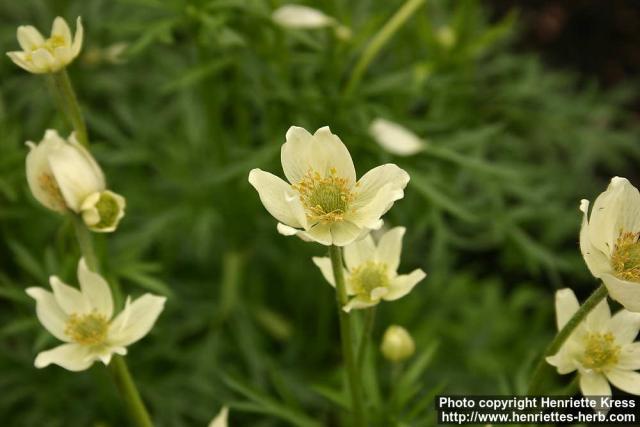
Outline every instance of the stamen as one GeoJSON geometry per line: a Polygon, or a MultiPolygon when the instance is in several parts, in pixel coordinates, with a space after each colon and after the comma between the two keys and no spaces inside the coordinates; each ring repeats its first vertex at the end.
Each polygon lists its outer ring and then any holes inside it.
{"type": "Polygon", "coordinates": [[[65,334],[71,338],[76,343],[84,345],[95,345],[103,343],[107,336],[108,328],[108,320],[104,315],[94,312],[81,315],[74,314],[70,315],[67,321],[65,329],[65,334]]]}
{"type": "Polygon", "coordinates": [[[328,176],[321,176],[318,172],[310,170],[306,173],[300,182],[292,185],[292,188],[298,192],[308,218],[312,222],[320,222],[329,223],[342,221],[349,208],[350,203],[354,200],[355,194],[351,192],[347,179],[339,177],[335,168],[331,168],[328,176]]]}
{"type": "Polygon", "coordinates": [[[616,276],[620,279],[629,281],[640,282],[640,243],[638,240],[640,233],[621,232],[616,242],[611,258],[611,264],[616,276]]]}
{"type": "Polygon", "coordinates": [[[606,333],[591,333],[587,335],[585,353],[581,361],[582,364],[587,368],[600,372],[609,366],[617,364],[621,347],[615,343],[615,338],[611,332],[606,333]]]}

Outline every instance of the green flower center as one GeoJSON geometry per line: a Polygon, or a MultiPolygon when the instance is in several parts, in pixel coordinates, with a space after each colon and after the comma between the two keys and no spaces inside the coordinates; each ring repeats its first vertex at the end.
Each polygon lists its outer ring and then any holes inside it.
{"type": "Polygon", "coordinates": [[[300,199],[305,209],[308,219],[313,222],[323,222],[328,223],[342,221],[354,197],[348,185],[347,179],[339,177],[335,168],[331,168],[328,176],[321,176],[318,172],[310,171],[305,175],[301,181],[291,186],[299,193],[300,199]]]}
{"type": "Polygon", "coordinates": [[[70,315],[65,326],[65,334],[71,338],[76,343],[84,345],[97,345],[103,343],[107,336],[109,323],[107,319],[104,315],[94,312],[81,315],[74,314],[70,315]]]}
{"type": "Polygon", "coordinates": [[[615,339],[612,333],[608,332],[609,333],[591,333],[587,335],[585,353],[581,361],[582,364],[587,368],[600,372],[607,367],[611,365],[615,365],[618,361],[620,350],[620,346],[616,344],[615,339]]]}
{"type": "Polygon", "coordinates": [[[120,207],[117,201],[113,195],[107,192],[100,193],[100,198],[95,206],[100,216],[100,221],[93,226],[99,229],[113,226],[117,222],[120,211],[120,207]]]}
{"type": "Polygon", "coordinates": [[[640,282],[640,243],[638,240],[640,233],[623,232],[617,239],[611,259],[611,264],[617,278],[628,281],[640,282]]]}
{"type": "Polygon", "coordinates": [[[387,288],[389,285],[388,269],[387,264],[373,261],[367,261],[359,266],[351,272],[350,279],[351,288],[357,293],[368,297],[375,288],[387,288]]]}

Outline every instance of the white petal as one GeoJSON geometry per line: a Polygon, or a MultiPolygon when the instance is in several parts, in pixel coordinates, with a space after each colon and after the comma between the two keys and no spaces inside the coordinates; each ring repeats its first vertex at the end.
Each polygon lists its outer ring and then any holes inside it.
{"type": "Polygon", "coordinates": [[[270,173],[257,169],[253,169],[249,175],[249,183],[258,191],[260,199],[267,210],[273,216],[279,221],[292,227],[302,228],[306,228],[307,224],[306,217],[304,210],[297,194],[292,190],[290,185],[278,177],[270,173]]]}
{"type": "Polygon", "coordinates": [[[228,409],[225,405],[221,410],[217,416],[211,421],[208,427],[228,427],[228,409]]]}
{"type": "Polygon", "coordinates": [[[640,342],[624,345],[621,349],[616,367],[623,370],[636,370],[640,369],[640,342]]]}
{"type": "Polygon", "coordinates": [[[585,323],[586,326],[589,331],[600,332],[605,332],[611,318],[611,314],[609,306],[606,297],[594,307],[590,313],[586,316],[585,323]]]}
{"type": "Polygon", "coordinates": [[[619,389],[631,394],[636,395],[640,395],[640,373],[629,371],[617,369],[613,369],[606,372],[606,376],[613,385],[619,389]]]}
{"type": "Polygon", "coordinates": [[[332,244],[338,246],[345,246],[350,244],[357,240],[362,234],[362,229],[352,223],[348,221],[343,221],[336,223],[332,224],[331,227],[332,244]]]}
{"type": "Polygon", "coordinates": [[[44,39],[40,32],[36,28],[32,26],[19,26],[17,30],[17,36],[18,42],[23,50],[28,52],[42,46],[44,43],[44,39]]]}
{"type": "Polygon", "coordinates": [[[559,374],[563,375],[575,371],[577,368],[575,364],[574,359],[567,354],[567,352],[559,351],[556,355],[550,356],[545,359],[549,364],[556,367],[559,374]]]}
{"type": "Polygon", "coordinates": [[[71,341],[64,331],[68,317],[66,313],[61,308],[56,301],[54,295],[50,292],[38,287],[31,287],[26,289],[26,293],[31,297],[36,300],[36,314],[41,324],[55,337],[62,341],[69,342],[71,341]]]}
{"type": "Polygon", "coordinates": [[[347,185],[352,187],[355,183],[355,169],[350,155],[346,147],[339,138],[331,133],[328,127],[321,128],[312,136],[304,128],[292,127],[288,131],[286,137],[287,139],[281,150],[281,159],[284,172],[290,183],[295,184],[301,181],[305,174],[309,172],[319,173],[322,177],[331,175],[331,169],[335,169],[337,175],[342,178],[347,179],[347,185]]]}
{"type": "Polygon", "coordinates": [[[31,57],[35,72],[40,73],[52,72],[57,71],[55,58],[53,56],[47,49],[39,48],[32,52],[31,57]]]}
{"type": "Polygon", "coordinates": [[[164,307],[166,298],[149,294],[145,294],[126,307],[114,320],[110,325],[109,336],[109,340],[112,345],[123,346],[127,346],[141,339],[150,331],[164,307]]]}
{"type": "Polygon", "coordinates": [[[54,20],[52,27],[51,33],[51,37],[60,37],[64,42],[64,46],[70,47],[72,43],[71,31],[67,23],[63,18],[58,16],[54,20]]]}
{"type": "Polygon", "coordinates": [[[607,380],[603,375],[595,373],[584,373],[580,372],[580,380],[579,382],[581,391],[584,396],[611,396],[611,389],[607,380]]]}
{"type": "Polygon", "coordinates": [[[53,294],[58,304],[66,314],[70,315],[73,314],[82,314],[91,312],[91,306],[86,298],[79,290],[64,283],[56,276],[50,276],[50,284],[53,290],[53,294]]]}
{"type": "Polygon", "coordinates": [[[403,227],[396,227],[386,232],[380,239],[376,249],[377,259],[381,262],[385,262],[391,272],[396,272],[399,266],[402,247],[402,240],[407,228],[403,227]]]}
{"type": "Polygon", "coordinates": [[[367,261],[375,261],[375,245],[373,239],[369,233],[369,235],[348,245],[344,249],[344,255],[345,263],[349,271],[352,271],[367,261]]]}
{"type": "Polygon", "coordinates": [[[357,297],[353,297],[343,308],[343,310],[348,313],[353,309],[362,309],[374,306],[378,304],[380,300],[373,301],[365,300],[357,297]]]}
{"type": "Polygon", "coordinates": [[[583,213],[583,219],[580,232],[580,250],[591,273],[596,277],[600,277],[603,273],[611,270],[610,263],[607,252],[606,254],[592,244],[590,236],[588,218],[587,220],[589,201],[583,199],[580,205],[580,209],[583,213]]]}
{"type": "Polygon", "coordinates": [[[271,18],[279,25],[288,28],[311,29],[326,27],[334,24],[334,19],[317,10],[310,7],[299,5],[290,4],[282,6],[274,11],[271,18]]]}
{"type": "Polygon", "coordinates": [[[25,70],[30,72],[34,72],[32,69],[32,65],[30,61],[27,61],[25,53],[21,51],[14,51],[12,52],[7,52],[7,54],[14,63],[25,70]]]}
{"type": "Polygon", "coordinates": [[[332,266],[331,259],[327,257],[313,257],[312,259],[314,263],[320,270],[323,276],[331,286],[335,287],[334,275],[332,266]]]}
{"type": "Polygon", "coordinates": [[[369,132],[376,142],[388,152],[400,156],[411,156],[423,150],[425,145],[424,141],[412,132],[400,125],[382,118],[377,118],[371,124],[369,128],[369,132]]]}
{"type": "Polygon", "coordinates": [[[634,341],[637,336],[640,329],[640,313],[634,313],[623,309],[619,311],[612,317],[607,326],[606,329],[612,332],[616,339],[616,343],[619,345],[624,345],[629,344],[634,341]]]}
{"type": "Polygon", "coordinates": [[[357,196],[353,206],[359,208],[369,204],[373,201],[384,186],[390,185],[392,190],[403,190],[409,182],[409,176],[405,171],[394,164],[385,164],[372,169],[362,176],[358,182],[356,190],[357,196]]]}
{"type": "Polygon", "coordinates": [[[640,284],[621,280],[610,274],[606,273],[601,276],[601,278],[607,289],[611,298],[617,301],[621,304],[628,310],[634,312],[640,312],[640,284]]]}
{"type": "Polygon", "coordinates": [[[57,185],[49,164],[49,155],[62,147],[67,143],[59,135],[57,131],[49,129],[45,133],[44,137],[40,143],[36,144],[30,141],[26,142],[30,149],[25,161],[27,179],[29,187],[34,197],[43,205],[48,208],[58,212],[62,212],[66,211],[66,205],[59,190],[55,189],[57,185]]]}
{"type": "Polygon", "coordinates": [[[80,285],[83,294],[87,299],[92,308],[102,314],[108,319],[112,318],[113,310],[113,301],[111,291],[109,286],[103,277],[98,274],[91,271],[86,264],[85,259],[82,257],[79,263],[77,272],[80,285]]]}
{"type": "Polygon", "coordinates": [[[78,17],[76,23],[76,31],[73,42],[72,48],[73,58],[77,57],[81,49],[83,41],[83,33],[84,35],[83,26],[81,21],[81,17],[78,17]]]}
{"type": "Polygon", "coordinates": [[[557,291],[555,297],[556,318],[558,330],[562,329],[567,322],[579,309],[579,303],[573,291],[573,290],[566,288],[557,291]]]}
{"type": "Polygon", "coordinates": [[[415,286],[418,283],[426,277],[426,273],[422,269],[417,269],[406,275],[399,275],[393,279],[388,294],[384,296],[384,300],[391,301],[396,300],[408,294],[415,286]]]}
{"type": "Polygon", "coordinates": [[[91,354],[89,346],[84,346],[74,343],[69,344],[64,344],[47,351],[42,352],[38,354],[35,360],[35,366],[38,368],[43,368],[51,364],[56,364],[70,371],[80,371],[88,369],[93,363],[94,359],[91,354]]]}
{"type": "Polygon", "coordinates": [[[301,232],[297,233],[304,239],[307,238],[312,241],[328,246],[334,243],[333,242],[331,232],[331,225],[318,223],[305,232],[301,232]]]}

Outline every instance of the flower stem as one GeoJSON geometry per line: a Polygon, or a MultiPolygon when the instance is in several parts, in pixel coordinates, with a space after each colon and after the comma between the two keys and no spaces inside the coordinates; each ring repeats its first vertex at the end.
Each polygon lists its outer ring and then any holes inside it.
{"type": "Polygon", "coordinates": [[[336,287],[336,295],[340,327],[343,356],[345,360],[348,384],[351,396],[351,405],[354,427],[365,427],[362,399],[360,375],[359,370],[355,363],[352,334],[351,320],[349,314],[344,311],[343,307],[347,304],[348,300],[343,270],[342,251],[340,247],[332,245],[329,249],[336,287]]]}
{"type": "Polygon", "coordinates": [[[413,14],[426,0],[407,0],[403,5],[386,23],[374,36],[363,52],[355,66],[345,87],[345,95],[350,95],[359,83],[364,73],[370,64],[379,52],[395,33],[413,14]]]}
{"type": "Polygon", "coordinates": [[[365,358],[367,350],[367,347],[369,343],[375,321],[375,313],[376,307],[375,306],[365,310],[364,315],[364,322],[362,334],[359,344],[357,355],[357,367],[364,367],[365,358]]]}
{"type": "Polygon", "coordinates": [[[82,254],[89,269],[97,273],[99,269],[97,257],[94,249],[92,236],[80,216],[74,213],[70,213],[73,223],[76,237],[82,254]]]}
{"type": "Polygon", "coordinates": [[[134,382],[124,359],[119,355],[114,355],[109,367],[115,382],[127,405],[131,416],[135,423],[139,427],[153,427],[153,424],[134,382]]]}
{"type": "Polygon", "coordinates": [[[60,71],[52,74],[53,85],[60,105],[65,115],[74,129],[78,141],[85,146],[89,145],[86,125],[74,90],[66,69],[60,71]]]}
{"type": "Polygon", "coordinates": [[[601,284],[580,307],[553,339],[545,351],[538,363],[535,369],[529,385],[527,395],[533,395],[539,392],[539,388],[547,370],[551,369],[545,358],[556,354],[575,329],[594,308],[600,302],[606,297],[608,293],[604,284],[601,284]]]}

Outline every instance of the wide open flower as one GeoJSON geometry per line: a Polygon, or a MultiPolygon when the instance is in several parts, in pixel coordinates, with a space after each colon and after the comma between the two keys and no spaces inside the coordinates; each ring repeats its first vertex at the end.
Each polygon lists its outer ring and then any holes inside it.
{"type": "Polygon", "coordinates": [[[613,177],[606,191],[598,196],[588,218],[589,201],[581,200],[580,210],[584,213],[580,237],[580,249],[587,265],[592,274],[603,281],[611,297],[631,311],[640,312],[640,222],[640,193],[626,178],[613,177]]]}
{"type": "Polygon", "coordinates": [[[372,229],[378,229],[382,224],[381,216],[391,208],[394,202],[404,196],[404,190],[409,180],[409,175],[395,164],[385,164],[369,171],[356,182],[356,173],[350,154],[341,140],[326,127],[320,128],[312,135],[301,127],[290,127],[281,151],[282,166],[289,183],[270,173],[254,168],[249,175],[249,181],[258,192],[265,207],[279,222],[278,231],[285,235],[297,235],[303,239],[329,245],[344,246],[365,235],[372,229]]]}
{"type": "MultiPolygon", "coordinates": [[[[347,313],[352,309],[361,309],[376,305],[382,300],[392,301],[401,298],[410,292],[416,284],[422,280],[426,275],[423,270],[417,269],[406,275],[398,275],[397,270],[399,265],[402,246],[402,239],[405,232],[405,227],[395,227],[384,234],[376,245],[370,235],[349,245],[344,248],[344,257],[347,268],[344,273],[347,293],[351,298],[343,308],[347,313]]],[[[313,261],[320,269],[326,280],[335,288],[334,274],[330,258],[324,257],[314,257],[313,261]]]]}
{"type": "MultiPolygon", "coordinates": [[[[634,342],[640,328],[640,314],[621,309],[612,317],[606,298],[596,306],[573,332],[561,348],[558,353],[546,359],[548,363],[556,367],[559,374],[566,374],[578,370],[580,388],[583,396],[611,396],[611,389],[609,383],[631,394],[640,395],[640,374],[634,371],[640,368],[640,342],[634,342]]],[[[558,330],[562,329],[579,308],[579,303],[573,291],[567,288],[556,291],[556,313],[558,330]]]]}
{"type": "Polygon", "coordinates": [[[83,35],[83,29],[80,17],[77,18],[75,37],[72,37],[70,28],[64,19],[60,17],[56,17],[53,23],[50,37],[46,40],[34,26],[19,26],[17,30],[17,39],[23,51],[15,51],[6,53],[15,64],[32,73],[51,73],[56,72],[65,67],[77,57],[82,47],[83,35]]]}
{"type": "Polygon", "coordinates": [[[49,278],[53,293],[39,287],[31,287],[26,290],[27,294],[36,300],[36,310],[38,318],[44,327],[53,335],[66,343],[50,350],[39,353],[35,360],[35,367],[43,368],[51,364],[56,364],[70,371],[79,371],[87,369],[97,360],[101,360],[105,365],[109,364],[113,353],[124,355],[128,352],[126,347],[143,338],[150,330],[163,309],[166,298],[147,293],[134,301],[128,296],[124,310],[113,319],[113,301],[111,291],[108,284],[100,275],[89,270],[82,258],[78,266],[78,279],[80,283],[80,289],[64,284],[56,275],[49,278]]]}
{"type": "Polygon", "coordinates": [[[125,200],[122,196],[107,190],[103,172],[91,154],[78,142],[73,133],[66,141],[54,130],[47,130],[42,141],[37,145],[30,141],[26,144],[31,148],[26,158],[26,171],[28,183],[34,197],[47,208],[63,213],[69,210],[82,215],[84,221],[89,228],[98,232],[109,232],[115,230],[120,220],[124,216],[125,200]]]}

